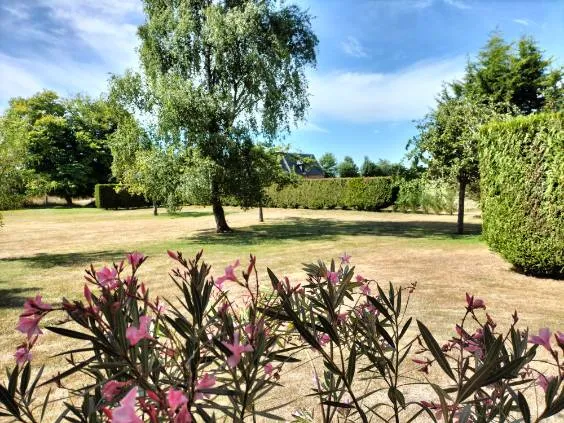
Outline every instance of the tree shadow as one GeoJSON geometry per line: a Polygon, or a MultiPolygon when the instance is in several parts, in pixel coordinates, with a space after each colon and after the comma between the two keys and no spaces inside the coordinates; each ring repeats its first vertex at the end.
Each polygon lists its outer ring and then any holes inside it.
{"type": "Polygon", "coordinates": [[[352,221],[346,221],[327,219],[303,218],[296,217],[280,219],[272,222],[253,225],[225,234],[217,234],[211,230],[201,230],[191,237],[183,238],[183,240],[195,242],[202,244],[228,245],[239,244],[243,245],[256,244],[272,241],[299,240],[331,240],[343,235],[369,235],[411,238],[448,239],[464,239],[469,236],[477,236],[481,234],[481,225],[472,223],[465,224],[465,235],[456,235],[456,223],[424,221],[376,221],[368,222],[364,220],[352,221]]]}
{"type": "Polygon", "coordinates": [[[159,217],[164,217],[173,219],[180,218],[198,217],[209,216],[213,215],[214,214],[210,211],[180,211],[182,212],[174,213],[160,213],[156,216],[159,217]]]}
{"type": "Polygon", "coordinates": [[[127,252],[123,250],[115,250],[111,251],[103,251],[55,254],[41,253],[29,256],[12,257],[0,259],[0,263],[19,262],[25,262],[26,266],[34,268],[41,268],[45,269],[55,267],[74,267],[80,265],[87,267],[90,263],[103,261],[104,262],[121,261],[127,252]]]}
{"type": "MultiPolygon", "coordinates": [[[[20,288],[0,288],[0,309],[7,308],[15,308],[22,307],[26,299],[34,295],[42,289],[38,287],[20,288]]],[[[0,285],[7,283],[4,281],[0,281],[0,285]]]]}

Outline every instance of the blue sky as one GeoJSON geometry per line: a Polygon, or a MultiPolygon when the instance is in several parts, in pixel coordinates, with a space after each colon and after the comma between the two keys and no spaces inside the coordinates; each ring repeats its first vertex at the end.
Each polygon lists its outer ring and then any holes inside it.
{"type": "MultiPolygon", "coordinates": [[[[402,159],[408,139],[416,133],[413,120],[422,118],[432,105],[442,83],[460,77],[468,57],[472,57],[485,43],[490,33],[498,29],[508,41],[531,34],[546,52],[560,65],[564,64],[564,1],[556,0],[473,0],[294,0],[315,15],[314,28],[320,40],[317,69],[309,71],[311,102],[308,120],[284,140],[298,150],[319,155],[327,151],[333,152],[339,160],[350,154],[360,166],[365,154],[374,160],[381,158],[397,161],[402,159]]],[[[53,89],[64,95],[82,92],[96,96],[106,89],[108,76],[137,65],[135,28],[143,19],[140,0],[0,0],[0,111],[5,108],[10,97],[30,95],[44,88],[53,89]]]]}

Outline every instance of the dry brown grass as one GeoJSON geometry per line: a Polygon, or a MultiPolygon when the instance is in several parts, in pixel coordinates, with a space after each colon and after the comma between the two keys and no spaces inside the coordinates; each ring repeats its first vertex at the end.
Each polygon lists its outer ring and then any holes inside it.
{"type": "MultiPolygon", "coordinates": [[[[515,309],[519,311],[523,324],[535,330],[540,327],[563,328],[564,318],[564,282],[550,279],[537,279],[516,273],[481,241],[478,234],[480,221],[474,215],[467,218],[472,235],[454,236],[455,216],[443,216],[343,211],[265,210],[266,224],[257,224],[257,211],[244,212],[237,209],[228,209],[228,220],[237,233],[220,237],[213,233],[213,218],[208,208],[187,208],[178,218],[165,215],[154,218],[150,210],[104,211],[93,209],[43,209],[5,212],[5,227],[0,229],[0,349],[0,368],[12,364],[14,347],[22,338],[13,328],[25,297],[40,293],[47,302],[55,302],[63,296],[71,297],[81,294],[83,270],[91,262],[98,265],[119,259],[126,251],[139,250],[150,256],[141,274],[148,286],[159,295],[172,295],[172,286],[167,275],[171,263],[165,253],[167,248],[183,250],[187,255],[204,248],[206,259],[214,265],[215,272],[221,273],[224,266],[236,258],[244,259],[250,253],[258,255],[259,268],[264,272],[267,265],[277,273],[298,281],[302,278],[301,263],[335,257],[346,251],[351,255],[359,273],[381,281],[402,284],[418,281],[418,287],[412,302],[411,312],[424,322],[444,341],[451,335],[454,323],[463,311],[464,293],[468,291],[486,300],[489,312],[500,320],[507,320],[515,309]]],[[[293,404],[285,408],[286,412],[312,403],[305,396],[309,391],[311,372],[308,364],[286,373],[282,381],[287,386],[277,395],[285,400],[294,400],[293,404]]],[[[64,364],[47,357],[69,345],[47,333],[36,348],[36,361],[46,363],[48,375],[61,369],[64,364]]]]}

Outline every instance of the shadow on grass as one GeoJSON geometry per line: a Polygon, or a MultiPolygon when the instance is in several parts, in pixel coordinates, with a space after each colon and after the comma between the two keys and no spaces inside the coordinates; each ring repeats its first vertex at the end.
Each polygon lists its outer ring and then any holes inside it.
{"type": "Polygon", "coordinates": [[[182,212],[174,213],[160,213],[156,216],[159,217],[164,217],[173,219],[178,218],[200,217],[205,216],[210,216],[214,214],[210,211],[180,211],[182,212]]]}
{"type": "Polygon", "coordinates": [[[124,257],[127,251],[117,250],[105,251],[57,254],[39,253],[32,256],[27,256],[4,258],[0,259],[0,263],[19,262],[23,262],[28,266],[34,268],[50,268],[59,266],[62,267],[74,267],[80,265],[85,267],[89,267],[90,263],[97,262],[103,262],[110,263],[113,261],[121,261],[124,257]]]}
{"type": "Polygon", "coordinates": [[[7,308],[15,308],[22,307],[26,299],[32,296],[36,295],[37,292],[41,291],[41,288],[36,287],[22,288],[2,288],[2,285],[6,283],[5,281],[0,281],[0,309],[7,308]]]}
{"type": "Polygon", "coordinates": [[[456,223],[420,221],[377,221],[373,222],[361,221],[345,221],[326,219],[304,218],[285,218],[277,221],[249,226],[227,234],[217,234],[210,230],[199,231],[194,237],[182,238],[186,241],[191,241],[203,244],[232,245],[237,244],[246,245],[291,240],[313,240],[334,239],[342,235],[352,236],[359,235],[368,235],[413,238],[448,239],[474,239],[481,234],[481,224],[465,224],[465,235],[456,234],[456,223]]]}

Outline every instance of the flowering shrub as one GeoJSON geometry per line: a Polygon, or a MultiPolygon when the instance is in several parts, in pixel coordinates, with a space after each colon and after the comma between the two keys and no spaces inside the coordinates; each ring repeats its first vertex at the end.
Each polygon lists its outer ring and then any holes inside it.
{"type": "Polygon", "coordinates": [[[412,337],[413,318],[406,315],[415,285],[397,288],[390,284],[384,290],[378,283],[355,274],[348,255],[344,253],[340,263],[306,265],[307,280],[302,284],[294,284],[268,270],[273,290],[260,289],[254,256],[242,271],[239,260],[227,267],[222,277],[210,278],[210,266],[201,261],[201,253],[187,260],[181,253],[168,252],[177,265],[170,274],[180,296],[173,302],[152,298],[146,285],[138,279],[138,271],[147,258],[139,253],[127,254],[127,261],[97,270],[92,267],[87,272],[82,301],[63,300],[60,307],[44,303],[40,295],[27,300],[16,328],[27,337],[15,350],[16,365],[8,374],[8,382],[0,386],[0,415],[21,422],[42,422],[49,402],[49,390],[41,402],[35,394],[39,387],[56,385],[65,388],[69,394],[58,422],[182,422],[228,420],[240,422],[250,419],[282,420],[273,409],[264,410],[260,405],[263,397],[278,387],[285,363],[299,361],[305,354],[319,356],[323,369],[314,369],[312,395],[320,401],[317,409],[296,411],[295,421],[314,421],[318,412],[322,421],[409,421],[423,413],[433,420],[468,422],[504,421],[521,415],[524,421],[539,421],[558,413],[564,408],[563,370],[559,349],[564,349],[564,334],[557,332],[554,339],[547,328],[531,338],[517,328],[517,314],[507,334],[498,333],[491,315],[479,316],[487,305],[481,300],[467,295],[466,311],[453,338],[441,347],[423,323],[417,322],[419,335],[412,337]],[[59,324],[45,328],[59,336],[78,340],[72,350],[60,352],[69,365],[67,370],[44,380],[42,367],[32,376],[33,349],[43,332],[39,324],[48,313],[60,313],[66,318],[59,324]],[[424,373],[437,366],[452,382],[447,386],[422,380],[410,374],[411,358],[424,373]],[[539,346],[546,350],[554,363],[543,373],[531,367],[539,346]],[[526,390],[544,391],[544,406],[531,409],[526,399],[526,390]],[[430,388],[424,398],[410,399],[414,384],[430,388]],[[233,299],[227,287],[239,286],[238,295],[233,299]],[[71,380],[80,373],[80,386],[71,380]]]}

